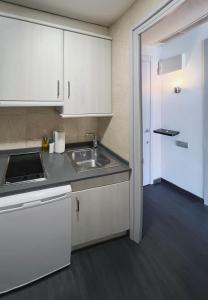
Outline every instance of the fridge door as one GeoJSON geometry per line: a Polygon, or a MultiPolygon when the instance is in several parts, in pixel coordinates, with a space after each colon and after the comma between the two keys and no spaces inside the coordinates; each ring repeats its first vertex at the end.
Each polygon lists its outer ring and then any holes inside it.
{"type": "Polygon", "coordinates": [[[31,282],[60,269],[70,264],[71,248],[71,202],[70,193],[59,197],[50,198],[43,198],[40,200],[17,204],[7,207],[1,207],[0,214],[0,293],[3,293],[31,282]]]}

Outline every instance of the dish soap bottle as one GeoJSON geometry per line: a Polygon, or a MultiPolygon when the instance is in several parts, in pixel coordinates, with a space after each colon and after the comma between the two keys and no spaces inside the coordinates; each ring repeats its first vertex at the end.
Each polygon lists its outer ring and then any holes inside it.
{"type": "Polygon", "coordinates": [[[49,148],[49,142],[48,137],[43,137],[42,140],[42,151],[47,152],[49,148]]]}

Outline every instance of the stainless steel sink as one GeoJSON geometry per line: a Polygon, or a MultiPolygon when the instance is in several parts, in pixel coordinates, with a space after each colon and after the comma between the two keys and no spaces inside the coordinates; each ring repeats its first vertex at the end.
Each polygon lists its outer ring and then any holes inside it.
{"type": "Polygon", "coordinates": [[[99,168],[114,167],[118,165],[118,162],[104,154],[98,149],[87,148],[83,149],[71,150],[67,152],[68,155],[72,161],[75,167],[78,171],[87,171],[92,169],[99,168]]]}

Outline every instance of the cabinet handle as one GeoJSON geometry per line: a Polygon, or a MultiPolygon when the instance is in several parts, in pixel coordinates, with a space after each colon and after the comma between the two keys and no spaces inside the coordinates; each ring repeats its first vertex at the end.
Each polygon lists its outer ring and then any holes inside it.
{"type": "Polygon", "coordinates": [[[70,81],[68,81],[68,100],[70,97],[70,81]]]}
{"type": "Polygon", "coordinates": [[[76,199],[76,203],[77,205],[76,212],[79,212],[80,210],[80,202],[77,196],[76,199]]]}
{"type": "Polygon", "coordinates": [[[60,81],[58,79],[57,84],[57,98],[59,98],[60,94],[60,81]]]}

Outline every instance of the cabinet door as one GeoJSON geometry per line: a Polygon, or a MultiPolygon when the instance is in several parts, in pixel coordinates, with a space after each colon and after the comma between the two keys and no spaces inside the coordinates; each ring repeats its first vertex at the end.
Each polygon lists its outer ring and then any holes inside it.
{"type": "Polygon", "coordinates": [[[72,244],[73,246],[89,242],[110,236],[110,235],[122,232],[129,229],[129,182],[124,182],[122,183],[94,188],[73,193],[72,202],[72,244]]]}
{"type": "Polygon", "coordinates": [[[63,100],[63,95],[62,91],[63,87],[63,31],[56,29],[27,22],[3,17],[0,17],[0,100],[23,101],[54,101],[63,100]]]}
{"type": "Polygon", "coordinates": [[[129,208],[130,203],[129,190],[129,181],[119,183],[115,184],[116,192],[114,192],[114,198],[112,198],[111,210],[112,214],[112,234],[114,234],[128,230],[130,225],[129,222],[130,206],[129,208]]]}
{"type": "Polygon", "coordinates": [[[64,114],[72,114],[76,115],[83,114],[107,114],[111,113],[111,41],[81,34],[69,32],[64,32],[64,70],[65,92],[64,114]]]}
{"type": "Polygon", "coordinates": [[[112,202],[111,197],[114,192],[114,186],[107,186],[103,187],[100,187],[73,193],[72,204],[72,245],[76,245],[89,242],[97,239],[102,238],[111,234],[111,221],[111,204],[112,202]]]}

